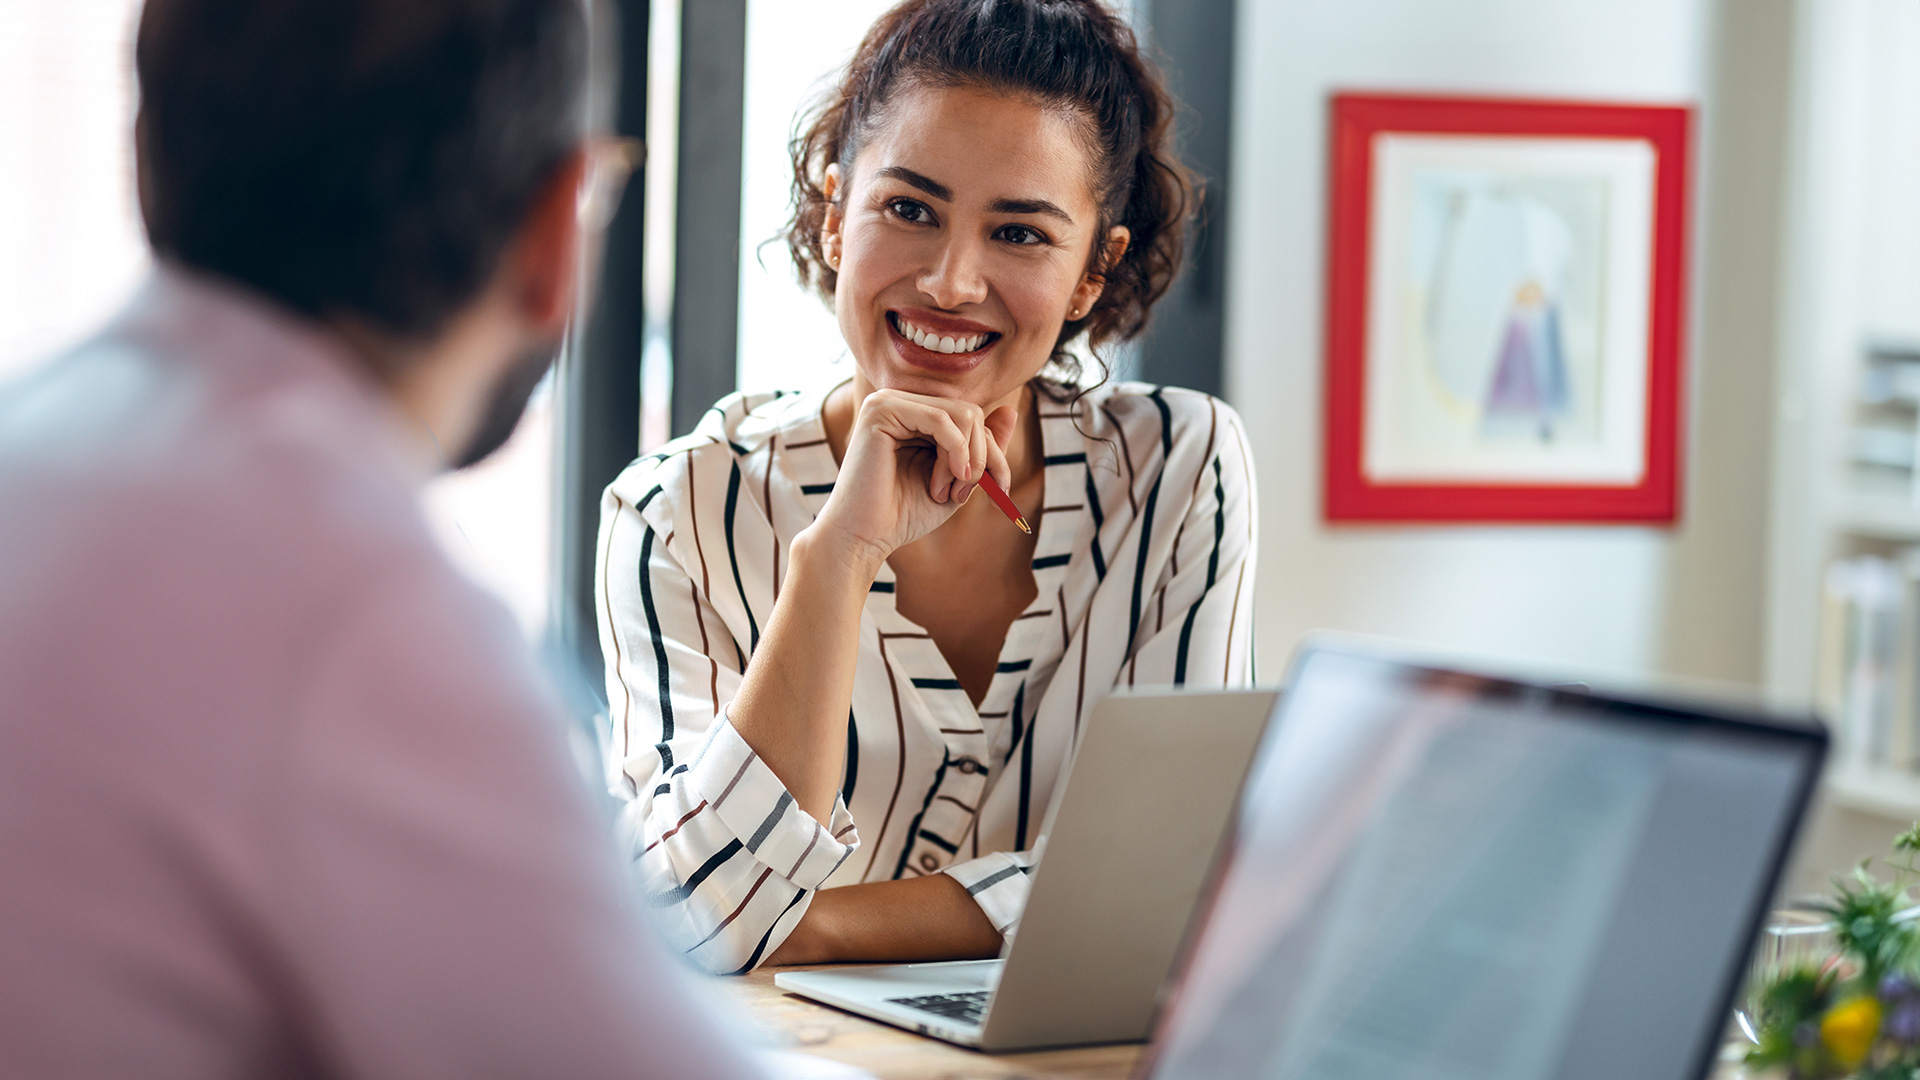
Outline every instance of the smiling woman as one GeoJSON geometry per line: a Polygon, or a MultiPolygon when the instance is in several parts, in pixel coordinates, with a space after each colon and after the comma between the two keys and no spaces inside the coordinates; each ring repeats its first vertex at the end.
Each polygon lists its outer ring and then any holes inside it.
{"type": "Polygon", "coordinates": [[[879,387],[1016,407],[1009,399],[1055,356],[1070,323],[1089,313],[1105,288],[1107,268],[1124,258],[1131,234],[1125,224],[1105,222],[1089,173],[1085,119],[1069,108],[975,86],[927,86],[900,91],[887,110],[890,115],[847,167],[836,161],[825,168],[822,195],[828,200],[818,231],[841,330],[856,359],[855,389],[864,377],[879,387]]]}
{"type": "Polygon", "coordinates": [[[729,396],[694,434],[632,464],[609,489],[603,507],[599,586],[625,829],[669,926],[701,965],[740,972],[761,963],[991,956],[1020,915],[1042,815],[1070,759],[1081,720],[1110,687],[1135,683],[1239,685],[1249,680],[1254,514],[1252,477],[1238,416],[1205,394],[1130,384],[1081,388],[1072,342],[1097,350],[1137,334],[1177,269],[1193,187],[1170,150],[1172,102],[1124,23],[1097,0],[908,0],[881,18],[794,145],[794,214],[786,237],[798,271],[830,303],[854,363],[851,378],[826,394],[729,396]],[[1025,536],[974,490],[989,474],[1038,527],[1025,536]]]}

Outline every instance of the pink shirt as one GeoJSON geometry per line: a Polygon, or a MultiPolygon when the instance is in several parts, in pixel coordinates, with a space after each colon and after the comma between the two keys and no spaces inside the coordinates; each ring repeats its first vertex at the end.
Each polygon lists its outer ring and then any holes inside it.
{"type": "Polygon", "coordinates": [[[43,1077],[731,1077],[752,1075],[628,907],[607,836],[566,753],[562,725],[508,615],[444,561],[415,502],[424,464],[397,410],[329,339],[233,292],[165,270],[104,334],[0,392],[0,1075],[43,1077]]]}

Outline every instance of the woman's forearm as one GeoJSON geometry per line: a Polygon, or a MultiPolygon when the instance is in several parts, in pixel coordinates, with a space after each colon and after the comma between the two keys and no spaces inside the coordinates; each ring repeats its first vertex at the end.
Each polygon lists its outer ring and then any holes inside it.
{"type": "Polygon", "coordinates": [[[937,873],[918,878],[867,883],[827,889],[815,894],[799,924],[767,961],[771,965],[869,961],[888,962],[989,958],[997,955],[1003,939],[962,884],[947,874],[937,873]]]}
{"type": "Polygon", "coordinates": [[[822,823],[830,820],[844,765],[844,729],[854,681],[862,611],[870,587],[885,557],[885,553],[816,525],[798,535],[791,545],[791,565],[773,612],[728,714],[734,727],[792,794],[798,807],[822,823]]]}

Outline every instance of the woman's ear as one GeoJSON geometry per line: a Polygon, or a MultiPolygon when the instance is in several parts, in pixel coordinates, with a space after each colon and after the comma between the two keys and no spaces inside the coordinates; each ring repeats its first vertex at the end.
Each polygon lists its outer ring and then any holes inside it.
{"type": "Polygon", "coordinates": [[[1099,258],[1095,261],[1094,266],[1081,280],[1072,294],[1068,316],[1068,321],[1078,321],[1089,313],[1103,292],[1109,270],[1123,258],[1130,241],[1130,231],[1124,226],[1114,226],[1108,233],[1099,258]]]}
{"type": "Polygon", "coordinates": [[[841,233],[844,217],[838,196],[843,177],[838,163],[828,166],[822,184],[822,191],[827,203],[822,223],[819,244],[821,255],[831,269],[838,272],[841,254],[841,233]]]}

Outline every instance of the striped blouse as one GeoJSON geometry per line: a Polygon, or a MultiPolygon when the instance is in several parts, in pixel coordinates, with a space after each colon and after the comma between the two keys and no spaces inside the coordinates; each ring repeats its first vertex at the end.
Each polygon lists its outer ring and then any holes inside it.
{"type": "Polygon", "coordinates": [[[927,632],[897,612],[890,567],[872,585],[862,620],[841,793],[828,823],[808,816],[725,718],[780,590],[790,541],[822,510],[839,471],[821,423],[822,395],[734,394],[713,407],[695,432],[630,465],[605,492],[598,550],[598,612],[610,698],[613,787],[625,802],[620,831],[669,936],[700,966],[716,972],[747,972],[778,948],[819,888],[945,871],[966,887],[998,930],[1010,932],[1024,904],[1040,826],[1088,711],[1115,685],[1244,686],[1252,677],[1251,629],[1256,515],[1252,468],[1239,416],[1226,404],[1198,392],[1114,383],[1069,404],[1040,396],[1045,504],[1035,512],[1037,600],[1011,624],[991,686],[976,710],[927,632]]]}

